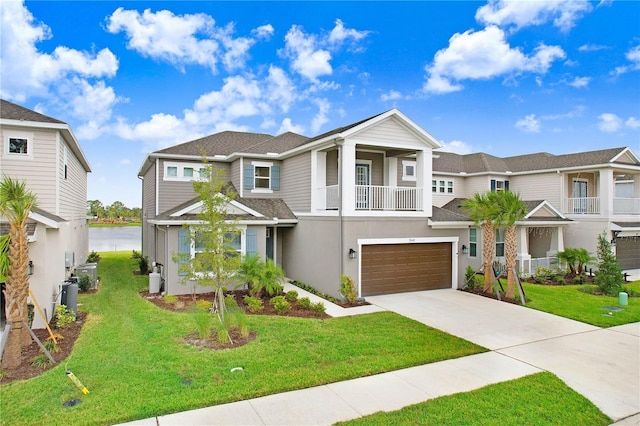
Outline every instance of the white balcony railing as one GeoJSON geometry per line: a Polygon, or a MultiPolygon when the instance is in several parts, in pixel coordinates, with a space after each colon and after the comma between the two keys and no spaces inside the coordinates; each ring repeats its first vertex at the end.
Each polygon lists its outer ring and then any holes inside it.
{"type": "MultiPolygon", "coordinates": [[[[355,206],[356,210],[376,210],[399,211],[419,211],[423,209],[423,188],[361,185],[355,185],[355,206]]],[[[339,208],[339,187],[337,185],[318,188],[318,193],[322,208],[329,210],[339,208]]]]}
{"type": "Polygon", "coordinates": [[[600,201],[599,197],[581,197],[579,198],[568,198],[564,200],[564,213],[573,214],[600,214],[600,201]]]}
{"type": "Polygon", "coordinates": [[[636,215],[640,214],[640,198],[613,198],[613,214],[636,215]]]}

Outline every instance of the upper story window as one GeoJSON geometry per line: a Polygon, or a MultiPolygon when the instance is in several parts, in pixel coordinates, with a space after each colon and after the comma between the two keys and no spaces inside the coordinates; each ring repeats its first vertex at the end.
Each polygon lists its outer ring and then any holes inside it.
{"type": "Polygon", "coordinates": [[[503,229],[496,229],[495,232],[495,256],[498,257],[504,257],[505,255],[505,230],[503,229]]]}
{"type": "Polygon", "coordinates": [[[402,167],[403,173],[402,180],[405,181],[416,181],[416,161],[411,161],[403,160],[402,163],[402,167]]]}
{"type": "Polygon", "coordinates": [[[12,156],[25,158],[26,157],[32,157],[33,153],[33,134],[24,132],[12,132],[6,135],[6,146],[5,150],[6,154],[12,156]]]}
{"type": "Polygon", "coordinates": [[[204,176],[203,171],[206,166],[202,164],[184,163],[185,164],[177,163],[172,163],[166,162],[164,165],[164,180],[177,181],[192,181],[200,178],[204,176]]]}
{"type": "Polygon", "coordinates": [[[253,192],[270,192],[280,190],[280,167],[270,162],[253,161],[249,164],[245,164],[244,169],[244,189],[250,190],[253,192]]]}
{"type": "Polygon", "coordinates": [[[509,181],[507,180],[500,180],[492,179],[491,182],[491,190],[492,192],[499,191],[508,191],[509,189],[509,181]]]}
{"type": "Polygon", "coordinates": [[[432,180],[432,193],[447,194],[454,194],[454,182],[451,180],[432,180]]]}

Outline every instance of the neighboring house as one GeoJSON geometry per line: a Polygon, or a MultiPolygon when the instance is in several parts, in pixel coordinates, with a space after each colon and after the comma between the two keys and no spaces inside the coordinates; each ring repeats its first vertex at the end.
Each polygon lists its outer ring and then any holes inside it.
{"type": "MultiPolygon", "coordinates": [[[[28,189],[37,195],[37,208],[31,212],[28,227],[29,251],[33,274],[29,278],[30,288],[42,309],[46,312],[48,319],[52,318],[55,299],[60,290],[60,286],[72,271],[74,266],[84,262],[88,253],[88,226],[86,218],[87,192],[87,175],[91,170],[88,162],[69,125],[61,121],[4,100],[0,100],[0,174],[25,182],[28,189]]],[[[8,224],[0,219],[0,234],[8,234],[8,224]]],[[[34,320],[34,328],[45,327],[37,314],[34,320]]]]}
{"type": "MultiPolygon", "coordinates": [[[[435,206],[464,215],[458,220],[463,223],[466,216],[456,208],[461,202],[454,199],[470,197],[474,192],[508,189],[518,193],[527,203],[529,214],[518,225],[518,259],[520,272],[532,272],[538,264],[535,259],[551,256],[567,247],[585,248],[596,255],[597,235],[604,232],[615,245],[620,265],[625,269],[640,268],[640,160],[628,147],[617,148],[563,155],[540,153],[502,158],[483,153],[464,155],[442,152],[434,155],[432,189],[435,206]]],[[[465,242],[469,245],[477,245],[477,255],[468,255],[469,263],[478,268],[481,263],[481,229],[471,228],[465,242]]],[[[504,234],[499,232],[496,241],[497,257],[502,255],[504,234]]],[[[446,226],[446,215],[442,213],[442,218],[434,214],[433,227],[446,226]]]]}
{"type": "MultiPolygon", "coordinates": [[[[342,273],[353,277],[360,296],[440,288],[457,288],[468,265],[480,269],[482,235],[460,207],[462,200],[476,192],[511,189],[521,193],[530,213],[519,225],[519,268],[530,271],[532,258],[545,257],[574,244],[594,250],[597,233],[633,229],[631,221],[640,219],[640,161],[626,148],[563,156],[540,154],[503,159],[484,154],[459,155],[435,151],[443,145],[396,109],[311,138],[289,132],[278,136],[263,134],[226,131],[148,154],[139,171],[143,192],[143,254],[164,266],[165,292],[174,294],[189,293],[193,288],[181,278],[176,254],[196,255],[198,247],[187,244],[188,225],[196,222],[199,205],[191,184],[199,176],[203,155],[217,169],[224,170],[227,179],[238,193],[228,213],[239,221],[241,235],[237,241],[238,253],[256,253],[280,263],[289,278],[309,284],[319,290],[337,296],[342,273]],[[622,174],[631,179],[635,198],[621,200],[613,196],[615,178],[622,174]],[[593,210],[592,193],[604,209],[593,210]],[[579,188],[584,179],[589,185],[586,194],[579,188]],[[589,229],[583,237],[578,230],[589,229]]],[[[505,247],[499,231],[497,245],[499,256],[505,247]]],[[[618,234],[618,251],[624,236],[618,234]]]]}

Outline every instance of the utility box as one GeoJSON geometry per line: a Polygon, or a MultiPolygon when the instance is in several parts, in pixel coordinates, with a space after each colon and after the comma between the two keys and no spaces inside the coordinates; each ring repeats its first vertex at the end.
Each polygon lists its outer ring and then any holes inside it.
{"type": "Polygon", "coordinates": [[[77,315],[78,284],[76,280],[72,279],[64,282],[62,286],[61,303],[74,312],[74,315],[78,316],[77,315]]]}
{"type": "Polygon", "coordinates": [[[73,267],[75,263],[74,254],[74,252],[68,251],[69,252],[65,252],[65,267],[69,269],[73,267]]]}
{"type": "Polygon", "coordinates": [[[156,272],[153,272],[149,274],[149,292],[150,294],[159,293],[160,291],[161,278],[161,274],[156,272]]]}
{"type": "Polygon", "coordinates": [[[78,277],[82,277],[83,275],[87,275],[90,279],[91,285],[90,289],[94,289],[97,288],[97,280],[98,276],[97,267],[97,263],[87,263],[76,266],[74,270],[74,275],[78,277]]]}

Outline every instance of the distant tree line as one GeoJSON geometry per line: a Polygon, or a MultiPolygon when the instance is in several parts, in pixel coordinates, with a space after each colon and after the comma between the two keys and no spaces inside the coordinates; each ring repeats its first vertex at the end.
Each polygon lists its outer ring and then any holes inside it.
{"type": "Polygon", "coordinates": [[[130,208],[126,206],[120,201],[116,201],[111,204],[106,206],[99,200],[87,200],[87,215],[95,217],[98,221],[102,220],[117,221],[141,221],[141,208],[138,207],[130,208]]]}

